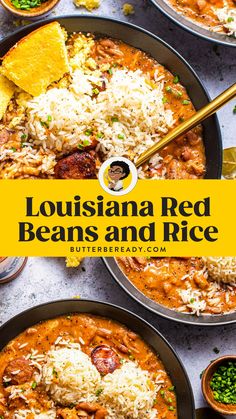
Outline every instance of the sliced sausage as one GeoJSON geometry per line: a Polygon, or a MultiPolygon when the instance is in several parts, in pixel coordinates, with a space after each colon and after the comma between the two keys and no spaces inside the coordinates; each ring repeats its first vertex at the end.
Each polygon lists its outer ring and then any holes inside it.
{"type": "Polygon", "coordinates": [[[9,363],[6,367],[3,375],[9,379],[8,383],[11,385],[18,385],[23,384],[31,380],[34,372],[34,368],[30,365],[30,361],[22,357],[23,358],[18,358],[11,361],[9,363]]]}
{"type": "Polygon", "coordinates": [[[90,152],[76,152],[68,156],[59,160],[55,167],[55,177],[59,179],[96,179],[96,163],[94,153],[90,152]]]}
{"type": "Polygon", "coordinates": [[[103,344],[94,348],[91,354],[91,358],[93,363],[99,372],[103,375],[114,372],[120,365],[120,359],[118,355],[112,348],[108,346],[103,344]]]}

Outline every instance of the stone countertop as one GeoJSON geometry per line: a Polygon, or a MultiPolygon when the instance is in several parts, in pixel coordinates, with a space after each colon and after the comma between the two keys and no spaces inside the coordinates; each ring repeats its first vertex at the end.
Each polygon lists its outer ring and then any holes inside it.
{"type": "MultiPolygon", "coordinates": [[[[220,355],[236,353],[235,325],[218,327],[204,328],[179,324],[165,320],[147,311],[129,297],[125,293],[115,282],[106,269],[100,258],[85,259],[80,268],[72,269],[67,269],[63,259],[49,258],[30,258],[22,274],[15,280],[10,283],[0,286],[0,325],[14,315],[25,309],[47,301],[78,296],[82,298],[101,299],[128,308],[150,322],[167,338],[182,360],[188,372],[193,388],[196,406],[200,407],[205,405],[200,388],[200,374],[210,361],[220,355]],[[214,351],[215,347],[220,351],[218,356],[214,351]]],[[[235,82],[236,64],[236,49],[216,45],[200,39],[179,28],[171,22],[150,4],[141,0],[131,1],[135,6],[135,15],[127,18],[122,13],[122,5],[126,0],[101,0],[102,6],[92,14],[110,16],[131,22],[141,26],[161,37],[173,47],[188,60],[203,81],[209,93],[212,98],[235,82]]],[[[218,113],[223,136],[224,147],[236,146],[235,131],[236,117],[232,111],[236,101],[232,101],[218,113]]],[[[0,8],[0,39],[9,34],[16,28],[16,19],[0,8]]],[[[81,9],[76,9],[71,0],[62,0],[52,15],[79,14],[88,13],[81,9]]]]}

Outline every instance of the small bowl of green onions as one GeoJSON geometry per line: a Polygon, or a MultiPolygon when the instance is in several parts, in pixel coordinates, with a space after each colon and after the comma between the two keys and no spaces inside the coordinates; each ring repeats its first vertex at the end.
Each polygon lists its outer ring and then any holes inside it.
{"type": "Polygon", "coordinates": [[[236,356],[231,355],[227,355],[219,358],[210,363],[209,365],[203,373],[202,378],[202,388],[203,394],[208,404],[216,411],[222,414],[227,415],[236,415],[236,356]]]}
{"type": "Polygon", "coordinates": [[[49,14],[59,2],[61,0],[0,0],[1,5],[7,10],[19,18],[32,19],[40,18],[49,14]]]}

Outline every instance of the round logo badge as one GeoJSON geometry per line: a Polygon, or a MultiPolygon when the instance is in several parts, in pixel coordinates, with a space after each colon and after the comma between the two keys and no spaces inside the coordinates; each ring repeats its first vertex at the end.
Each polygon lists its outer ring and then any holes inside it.
{"type": "Polygon", "coordinates": [[[105,161],[100,168],[98,177],[100,184],[104,190],[112,195],[124,195],[130,192],[135,186],[137,182],[138,177],[137,170],[135,166],[131,161],[126,158],[122,157],[112,157],[105,161]]]}

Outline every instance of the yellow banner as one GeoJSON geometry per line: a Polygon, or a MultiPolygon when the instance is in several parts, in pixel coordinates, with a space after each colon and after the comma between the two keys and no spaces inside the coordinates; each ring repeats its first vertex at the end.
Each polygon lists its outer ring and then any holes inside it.
{"type": "Polygon", "coordinates": [[[133,255],[154,256],[234,256],[235,252],[236,225],[235,221],[236,207],[236,182],[217,180],[139,180],[132,192],[122,196],[111,195],[103,190],[97,180],[0,180],[1,197],[0,214],[1,229],[0,256],[111,256],[133,255]]]}

